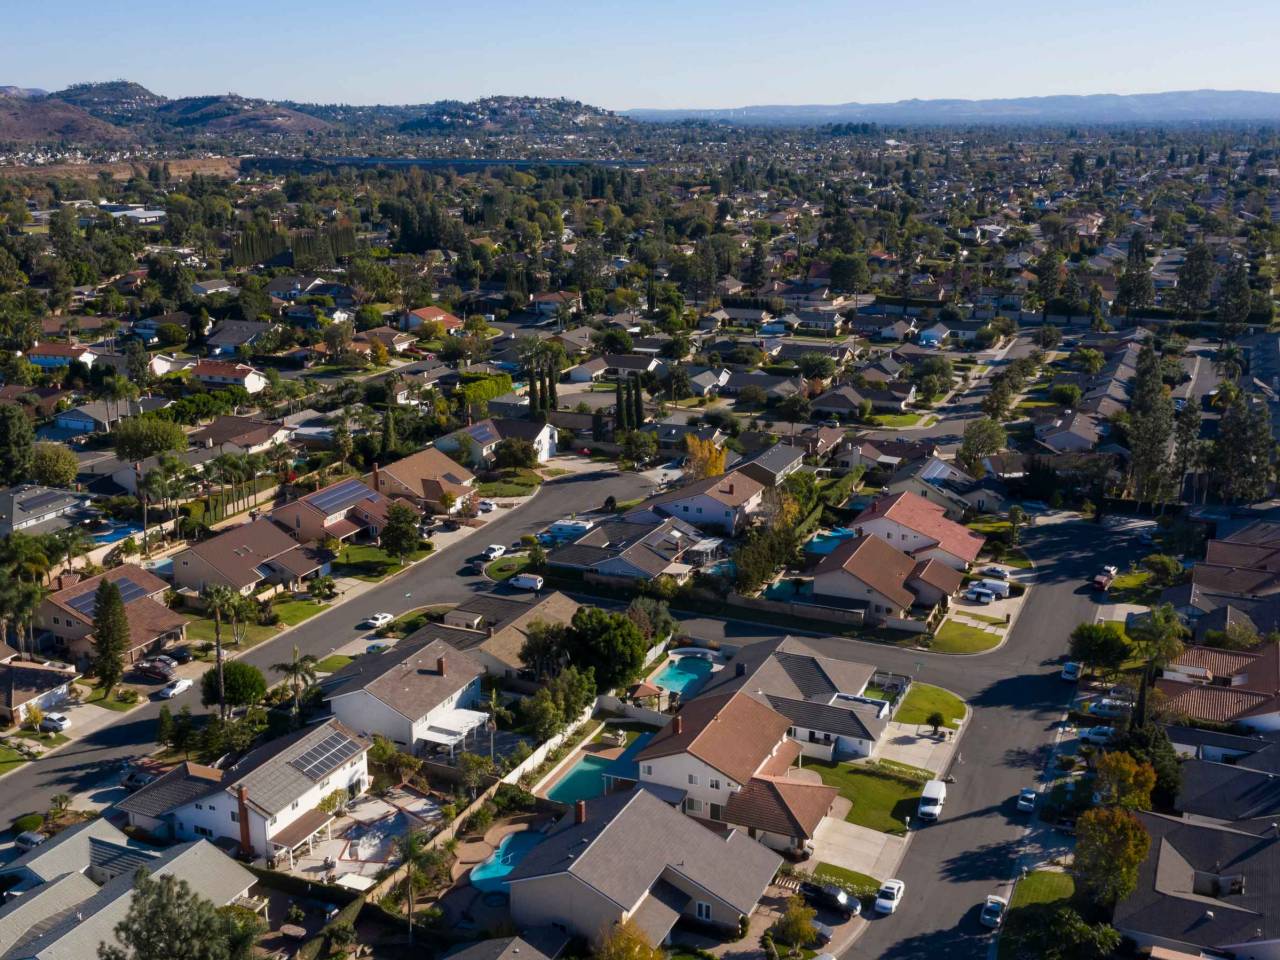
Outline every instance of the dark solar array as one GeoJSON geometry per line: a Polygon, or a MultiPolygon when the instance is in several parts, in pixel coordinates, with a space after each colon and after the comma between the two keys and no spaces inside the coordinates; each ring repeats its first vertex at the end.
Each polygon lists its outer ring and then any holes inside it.
{"type": "MultiPolygon", "coordinates": [[[[149,594],[147,590],[129,578],[125,577],[115,581],[125,605],[149,594]]],[[[96,600],[96,590],[90,590],[70,600],[67,605],[77,612],[87,616],[94,616],[96,600]]]]}
{"type": "Polygon", "coordinates": [[[308,498],[308,502],[326,514],[330,514],[365,499],[372,499],[376,494],[359,479],[349,479],[330,489],[317,492],[308,498]]]}
{"type": "Polygon", "coordinates": [[[358,753],[360,749],[360,745],[341,733],[334,733],[302,754],[290,761],[291,765],[313,781],[317,781],[358,753]]]}
{"type": "Polygon", "coordinates": [[[33,512],[48,506],[65,500],[69,494],[59,491],[46,491],[20,501],[20,506],[28,512],[33,512]]]}

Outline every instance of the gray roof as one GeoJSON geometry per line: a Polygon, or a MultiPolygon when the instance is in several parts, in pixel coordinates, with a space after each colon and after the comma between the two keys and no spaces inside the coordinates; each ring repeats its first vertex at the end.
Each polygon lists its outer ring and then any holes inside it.
{"type": "Polygon", "coordinates": [[[484,940],[464,947],[454,952],[446,954],[447,960],[555,960],[563,951],[569,940],[568,934],[550,927],[533,927],[524,931],[522,935],[484,940]]]}
{"type": "Polygon", "coordinates": [[[777,641],[749,645],[740,651],[726,669],[714,674],[699,696],[708,696],[741,690],[757,698],[767,694],[820,703],[829,703],[837,694],[860,695],[876,670],[867,664],[822,656],[798,639],[787,637],[777,641]]]}
{"type": "Polygon", "coordinates": [[[0,908],[0,956],[6,952],[35,926],[53,916],[59,915],[94,895],[98,889],[97,885],[82,873],[69,872],[34,889],[9,899],[0,908]]]}
{"type": "Polygon", "coordinates": [[[118,802],[115,808],[125,812],[153,818],[157,818],[189,802],[222,790],[223,771],[186,761],[118,802]]]}
{"type": "Polygon", "coordinates": [[[568,873],[620,906],[621,911],[632,911],[669,873],[696,885],[742,914],[751,914],[782,860],[777,854],[736,830],[724,838],[676,810],[646,790],[630,790],[586,802],[586,821],[579,824],[570,812],[552,828],[546,840],[533,848],[507,879],[512,882],[531,882],[543,877],[568,873]]]}
{"type": "Polygon", "coordinates": [[[366,692],[411,721],[418,721],[484,674],[484,667],[470,656],[442,640],[425,637],[414,641],[406,640],[379,653],[361,656],[335,674],[325,695],[330,701],[361,691],[366,692]],[[443,672],[438,669],[442,660],[445,667],[443,672]]]}
{"type": "Polygon", "coordinates": [[[860,711],[852,704],[841,706],[819,703],[766,694],[765,700],[771,708],[784,716],[796,726],[874,742],[885,729],[886,723],[875,718],[869,707],[860,711]]]}
{"type": "Polygon", "coordinates": [[[28,871],[45,882],[69,872],[80,872],[87,868],[91,860],[91,842],[105,841],[122,846],[137,845],[105,818],[95,818],[67,828],[42,844],[23,854],[0,869],[0,876],[28,871]]]}
{"type": "Polygon", "coordinates": [[[289,761],[300,757],[332,735],[340,735],[357,747],[360,754],[368,750],[368,742],[338,720],[332,719],[269,743],[252,752],[227,771],[227,791],[234,794],[241,785],[246,788],[249,803],[270,816],[284,809],[314,786],[317,780],[305,774],[289,761]]]}

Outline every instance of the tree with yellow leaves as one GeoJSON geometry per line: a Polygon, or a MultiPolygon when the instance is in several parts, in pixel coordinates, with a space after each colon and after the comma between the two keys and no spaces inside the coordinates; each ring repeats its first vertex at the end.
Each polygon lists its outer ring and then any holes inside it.
{"type": "Polygon", "coordinates": [[[597,947],[593,954],[594,960],[664,960],[665,955],[663,951],[654,947],[635,923],[630,920],[624,920],[603,931],[597,947]]]}
{"type": "Polygon", "coordinates": [[[697,481],[724,473],[726,464],[727,450],[717,446],[713,440],[700,438],[692,434],[688,434],[685,439],[687,462],[685,469],[686,475],[697,481]]]}

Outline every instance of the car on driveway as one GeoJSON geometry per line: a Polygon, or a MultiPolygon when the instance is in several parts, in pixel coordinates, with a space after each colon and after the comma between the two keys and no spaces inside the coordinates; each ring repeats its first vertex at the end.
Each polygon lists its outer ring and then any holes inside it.
{"type": "Polygon", "coordinates": [[[1080,738],[1083,742],[1095,745],[1104,745],[1108,744],[1116,738],[1116,728],[1112,726],[1096,726],[1081,731],[1080,738]]]}
{"type": "Polygon", "coordinates": [[[1007,580],[1009,575],[1007,571],[997,566],[989,566],[980,572],[985,576],[1000,580],[1007,580]]]}
{"type": "Polygon", "coordinates": [[[477,507],[480,512],[485,513],[494,511],[497,507],[496,503],[491,500],[484,499],[479,501],[477,507]]]}
{"type": "Polygon", "coordinates": [[[391,648],[392,644],[385,641],[377,641],[367,644],[365,654],[375,654],[383,652],[391,648]]]}
{"type": "Polygon", "coordinates": [[[505,555],[506,551],[506,547],[499,544],[492,544],[485,548],[484,555],[487,560],[495,560],[505,555]]]}
{"type": "Polygon", "coordinates": [[[157,779],[156,775],[138,767],[131,767],[122,779],[121,784],[125,789],[131,792],[135,791],[153,782],[157,779]]]}
{"type": "Polygon", "coordinates": [[[1021,812],[1033,812],[1035,809],[1038,795],[1034,788],[1023,788],[1019,793],[1016,803],[1017,810],[1021,812]]]}
{"type": "Polygon", "coordinates": [[[177,662],[166,656],[160,655],[139,661],[135,666],[136,671],[140,674],[151,679],[167,682],[173,679],[176,673],[177,662]]]}
{"type": "Polygon", "coordinates": [[[166,686],[159,691],[158,696],[163,699],[173,699],[188,690],[193,686],[193,681],[189,678],[177,678],[168,683],[166,686]]]}
{"type": "Polygon", "coordinates": [[[975,587],[966,591],[964,598],[980,605],[990,605],[994,600],[994,594],[987,590],[975,587]]]}
{"type": "Polygon", "coordinates": [[[980,913],[980,920],[983,925],[993,929],[999,928],[1002,923],[1005,913],[1008,907],[1008,900],[995,894],[987,896],[980,913]]]}
{"type": "Polygon", "coordinates": [[[392,622],[394,618],[392,614],[385,612],[379,612],[370,616],[363,621],[361,625],[375,628],[379,628],[392,622]]]}
{"type": "Polygon", "coordinates": [[[847,920],[861,911],[859,899],[850,897],[846,891],[833,884],[822,884],[810,882],[801,882],[800,894],[811,907],[830,910],[840,914],[847,920]]]}
{"type": "Polygon", "coordinates": [[[42,732],[62,732],[68,729],[71,725],[71,719],[64,714],[60,713],[48,713],[42,718],[39,728],[42,732]]]}
{"type": "Polygon", "coordinates": [[[169,650],[168,655],[178,664],[185,664],[190,662],[194,659],[194,655],[190,648],[185,646],[180,646],[169,650]]]}
{"type": "Polygon", "coordinates": [[[905,883],[897,879],[889,879],[884,882],[875,895],[874,908],[877,913],[884,914],[893,914],[902,900],[905,892],[905,883]]]}
{"type": "Polygon", "coordinates": [[[1082,667],[1080,663],[1073,661],[1069,661],[1063,665],[1060,675],[1063,680],[1070,682],[1077,682],[1081,679],[1082,667]]]}
{"type": "Polygon", "coordinates": [[[816,938],[818,942],[824,945],[830,943],[834,935],[834,930],[828,925],[823,923],[816,919],[810,921],[816,938]]]}
{"type": "Polygon", "coordinates": [[[1108,698],[1104,698],[1086,704],[1086,711],[1089,715],[1106,719],[1116,719],[1127,716],[1131,713],[1133,708],[1131,702],[1108,698]]]}

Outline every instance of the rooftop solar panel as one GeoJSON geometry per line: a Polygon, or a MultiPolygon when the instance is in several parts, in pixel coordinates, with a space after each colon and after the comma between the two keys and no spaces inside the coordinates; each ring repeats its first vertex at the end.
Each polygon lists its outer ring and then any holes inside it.
{"type": "Polygon", "coordinates": [[[334,733],[289,762],[289,763],[310,779],[317,781],[358,753],[360,749],[360,745],[341,733],[334,733]]]}
{"type": "MultiPolygon", "coordinates": [[[[140,598],[147,596],[147,590],[127,577],[123,577],[115,582],[120,591],[123,603],[126,605],[140,598]]],[[[77,612],[90,617],[96,613],[96,589],[86,592],[68,601],[67,605],[77,612]]]]}
{"type": "Polygon", "coordinates": [[[63,501],[68,497],[68,493],[57,491],[45,491],[23,499],[19,502],[21,507],[29,513],[63,501]]]}
{"type": "Polygon", "coordinates": [[[309,503],[327,514],[332,514],[363,500],[375,498],[376,493],[358,479],[348,479],[331,488],[319,491],[307,498],[309,503]]]}

